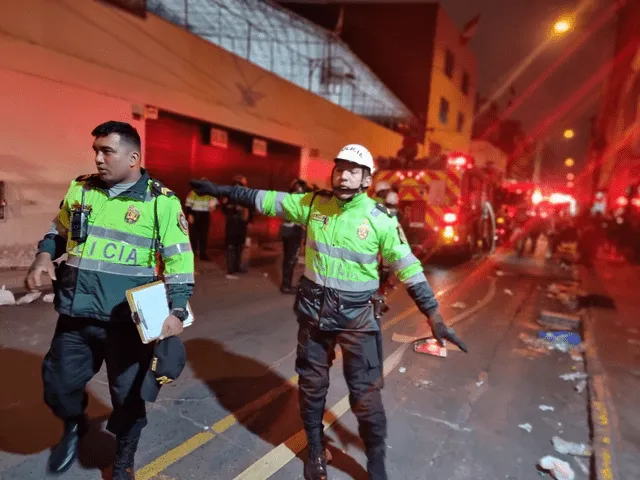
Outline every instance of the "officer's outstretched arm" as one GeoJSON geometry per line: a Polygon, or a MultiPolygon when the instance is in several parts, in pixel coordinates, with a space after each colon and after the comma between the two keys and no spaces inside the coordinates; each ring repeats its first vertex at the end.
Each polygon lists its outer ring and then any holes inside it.
{"type": "Polygon", "coordinates": [[[409,294],[419,309],[426,317],[435,337],[441,342],[446,339],[458,346],[463,351],[467,351],[465,344],[457,338],[453,329],[447,326],[438,311],[438,302],[431,287],[426,278],[420,261],[412,252],[403,231],[396,218],[391,218],[386,232],[382,234],[381,251],[383,258],[389,263],[399,279],[406,287],[409,294]]]}
{"type": "Polygon", "coordinates": [[[162,245],[160,252],[164,263],[164,277],[171,308],[186,308],[187,302],[193,293],[194,277],[194,257],[189,240],[188,231],[188,223],[182,210],[179,199],[174,196],[160,195],[158,199],[158,217],[160,238],[162,245]]]}
{"type": "Polygon", "coordinates": [[[258,212],[270,216],[278,216],[292,222],[300,224],[306,224],[310,209],[311,202],[314,194],[310,192],[305,194],[293,194],[282,192],[253,189],[237,186],[218,185],[208,181],[192,180],[191,184],[198,194],[207,194],[216,197],[227,197],[230,202],[250,208],[254,208],[258,212]]]}

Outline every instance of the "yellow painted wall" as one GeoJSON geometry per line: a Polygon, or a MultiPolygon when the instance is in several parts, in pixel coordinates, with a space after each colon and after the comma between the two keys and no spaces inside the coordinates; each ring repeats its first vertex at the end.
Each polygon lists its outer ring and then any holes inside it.
{"type": "Polygon", "coordinates": [[[432,141],[440,143],[444,151],[467,150],[470,142],[477,82],[477,63],[475,57],[468,47],[460,44],[460,33],[443,8],[439,8],[436,29],[430,93],[427,119],[429,128],[434,128],[435,132],[427,132],[427,141],[432,141]],[[448,122],[444,125],[439,118],[441,96],[446,98],[450,104],[448,122]],[[453,78],[449,78],[445,73],[445,59],[447,48],[454,54],[453,78]],[[466,95],[461,92],[462,77],[465,70],[469,75],[469,91],[466,95]],[[456,132],[458,112],[462,112],[465,117],[464,126],[461,133],[456,132]]]}
{"type": "MultiPolygon", "coordinates": [[[[105,120],[114,119],[131,121],[131,105],[152,105],[162,109],[318,151],[317,158],[303,161],[303,173],[310,172],[317,183],[330,172],[332,158],[344,143],[363,143],[375,155],[394,155],[401,143],[400,136],[304,90],[153,15],[141,19],[108,5],[92,0],[2,0],[0,6],[0,179],[6,179],[12,197],[28,204],[37,189],[37,206],[9,210],[8,220],[0,221],[0,245],[33,244],[47,227],[46,222],[60,200],[60,192],[76,174],[94,171],[90,148],[92,127],[105,120]],[[253,108],[244,104],[239,85],[251,84],[262,97],[253,108]],[[54,189],[43,192],[46,185],[54,189]]],[[[144,137],[144,126],[141,122],[136,125],[144,137]]]]}

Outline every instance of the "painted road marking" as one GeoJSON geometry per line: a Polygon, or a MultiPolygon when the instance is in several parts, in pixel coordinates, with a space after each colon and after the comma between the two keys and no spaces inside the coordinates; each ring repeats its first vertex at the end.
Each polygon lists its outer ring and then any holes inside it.
{"type": "MultiPolygon", "coordinates": [[[[277,472],[298,455],[307,446],[305,432],[301,430],[285,441],[270,451],[240,474],[233,480],[266,480],[277,472]]],[[[469,317],[488,304],[496,294],[496,279],[492,279],[489,290],[486,296],[472,308],[452,318],[447,324],[451,326],[469,317]]],[[[323,417],[323,423],[326,430],[349,410],[349,396],[347,395],[337,402],[323,417]]],[[[384,362],[383,376],[387,376],[398,364],[410,344],[404,344],[394,351],[384,362]]],[[[398,322],[387,322],[386,326],[398,322]]]]}
{"type": "MultiPolygon", "coordinates": [[[[267,405],[277,397],[291,388],[296,386],[298,381],[298,375],[294,375],[282,385],[273,389],[236,411],[228,415],[217,422],[207,430],[197,434],[187,440],[136,471],[136,479],[141,480],[149,480],[170,466],[210,441],[233,426],[241,422],[259,409],[267,405]]],[[[412,306],[382,325],[383,331],[403,320],[417,311],[417,307],[412,306]]],[[[452,289],[453,285],[439,291],[436,295],[438,299],[452,289]]],[[[337,351],[336,356],[336,362],[342,357],[342,351],[337,351]]]]}

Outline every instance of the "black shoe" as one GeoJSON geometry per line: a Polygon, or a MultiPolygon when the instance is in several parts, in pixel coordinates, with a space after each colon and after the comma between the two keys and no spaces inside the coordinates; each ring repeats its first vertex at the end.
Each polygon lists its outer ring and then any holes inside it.
{"type": "Polygon", "coordinates": [[[135,480],[134,460],[137,449],[139,439],[139,435],[135,435],[130,437],[125,436],[121,437],[117,437],[116,442],[117,442],[115,463],[114,463],[112,480],[135,480]]]}
{"type": "Polygon", "coordinates": [[[52,449],[48,463],[48,469],[50,473],[56,474],[60,474],[68,470],[76,459],[80,437],[84,435],[88,429],[86,418],[82,417],[78,419],[65,420],[64,431],[61,441],[52,449]]]}
{"type": "Polygon", "coordinates": [[[296,289],[290,286],[281,286],[280,291],[284,294],[295,295],[296,293],[296,289]]]}
{"type": "Polygon", "coordinates": [[[324,449],[310,449],[309,452],[307,461],[304,466],[304,480],[327,480],[327,457],[324,449]]]}

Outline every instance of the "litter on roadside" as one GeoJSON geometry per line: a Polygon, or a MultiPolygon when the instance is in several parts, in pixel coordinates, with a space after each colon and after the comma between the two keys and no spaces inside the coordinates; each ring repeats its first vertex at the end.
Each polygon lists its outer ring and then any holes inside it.
{"type": "Polygon", "coordinates": [[[542,469],[546,470],[557,480],[575,480],[575,473],[567,462],[564,461],[552,456],[546,456],[540,459],[539,464],[542,469]]]}
{"type": "Polygon", "coordinates": [[[427,388],[427,387],[431,386],[433,382],[428,380],[421,380],[417,382],[416,381],[415,386],[421,389],[427,388]]]}
{"type": "Polygon", "coordinates": [[[464,302],[458,301],[451,305],[452,308],[461,309],[466,309],[467,307],[467,306],[464,302]]]}
{"type": "Polygon", "coordinates": [[[400,373],[406,373],[407,370],[406,367],[400,367],[399,370],[400,373]]]}
{"type": "Polygon", "coordinates": [[[571,455],[585,457],[590,457],[593,453],[592,449],[589,445],[576,443],[567,441],[557,436],[552,437],[552,442],[555,450],[559,453],[565,455],[571,455]]]}
{"type": "Polygon", "coordinates": [[[0,306],[3,305],[15,305],[16,301],[15,302],[15,297],[11,291],[5,289],[4,284],[0,290],[0,306]]]}
{"type": "Polygon", "coordinates": [[[434,338],[429,338],[423,339],[414,342],[413,348],[414,352],[419,353],[426,354],[434,356],[443,357],[447,357],[446,341],[443,341],[443,345],[440,345],[438,341],[434,338]]]}
{"type": "Polygon", "coordinates": [[[532,428],[531,424],[527,423],[523,424],[518,425],[518,427],[528,432],[529,433],[531,433],[532,429],[532,428]]]}
{"type": "Polygon", "coordinates": [[[555,410],[553,406],[545,405],[540,405],[539,408],[542,411],[553,411],[555,410]]]}
{"type": "Polygon", "coordinates": [[[504,276],[505,274],[504,272],[500,270],[496,270],[495,273],[498,277],[504,276]]]}
{"type": "Polygon", "coordinates": [[[560,378],[566,381],[570,381],[583,380],[588,378],[588,374],[581,372],[576,372],[572,373],[560,375],[560,378]]]}
{"type": "Polygon", "coordinates": [[[576,315],[571,315],[552,311],[545,310],[541,311],[537,322],[546,327],[555,330],[577,330],[580,326],[580,318],[576,315]]]}
{"type": "Polygon", "coordinates": [[[34,291],[26,294],[19,298],[15,303],[16,305],[20,305],[27,304],[31,303],[37,299],[42,295],[42,292],[38,291],[34,291]]]}
{"type": "Polygon", "coordinates": [[[580,394],[583,393],[587,385],[587,381],[583,379],[584,380],[580,380],[574,387],[575,391],[580,394]]]}
{"type": "Polygon", "coordinates": [[[509,289],[504,289],[504,293],[510,296],[513,296],[513,292],[509,289]]]}
{"type": "Polygon", "coordinates": [[[47,294],[42,297],[43,302],[48,303],[52,303],[54,302],[55,294],[51,293],[47,294]]]}

